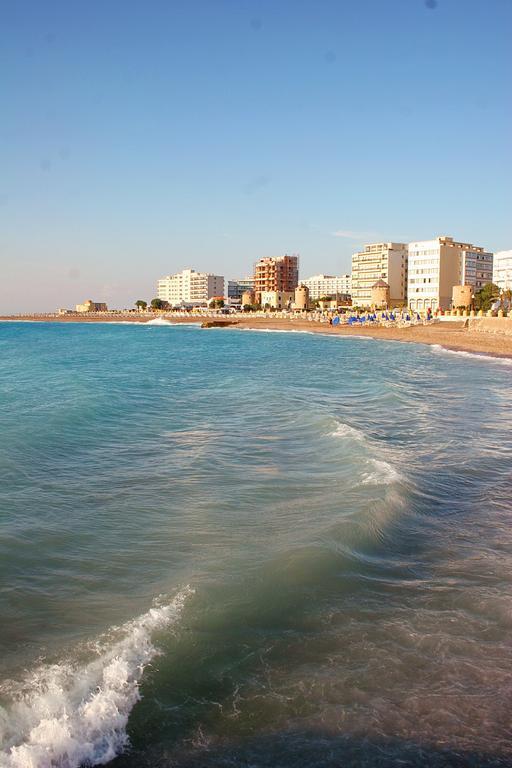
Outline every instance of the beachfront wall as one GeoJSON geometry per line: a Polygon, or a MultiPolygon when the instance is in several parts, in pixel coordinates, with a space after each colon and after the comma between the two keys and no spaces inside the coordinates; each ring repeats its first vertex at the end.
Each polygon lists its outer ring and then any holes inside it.
{"type": "Polygon", "coordinates": [[[469,318],[469,330],[478,332],[512,336],[512,316],[508,317],[495,317],[469,318]]]}

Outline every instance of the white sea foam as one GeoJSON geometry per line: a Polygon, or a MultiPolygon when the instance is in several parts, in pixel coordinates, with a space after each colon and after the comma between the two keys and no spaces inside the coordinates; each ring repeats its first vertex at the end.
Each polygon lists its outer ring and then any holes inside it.
{"type": "Polygon", "coordinates": [[[335,430],[330,433],[332,437],[341,438],[345,438],[347,437],[359,441],[365,440],[365,434],[360,430],[347,424],[340,422],[336,422],[337,426],[335,430]]]}
{"type": "Polygon", "coordinates": [[[160,317],[156,317],[144,323],[145,326],[165,326],[174,325],[170,321],[164,318],[160,317]]]}
{"type": "Polygon", "coordinates": [[[155,631],[172,627],[179,619],[186,599],[193,591],[187,586],[168,604],[156,606],[143,615],[119,628],[112,629],[108,639],[100,640],[95,649],[96,657],[86,665],[78,665],[70,662],[41,667],[37,669],[19,685],[11,685],[12,705],[7,709],[0,709],[0,735],[1,739],[0,764],[1,768],[78,768],[82,765],[104,765],[122,752],[128,743],[126,728],[130,712],[140,698],[139,684],[144,669],[159,652],[151,640],[155,631]]]}
{"type": "Polygon", "coordinates": [[[296,334],[311,335],[318,335],[318,332],[309,331],[294,329],[281,329],[261,328],[257,328],[241,327],[237,330],[260,333],[267,333],[288,334],[292,333],[296,334]]]}
{"type": "Polygon", "coordinates": [[[433,344],[431,347],[432,352],[436,354],[448,354],[480,361],[480,362],[495,363],[507,366],[512,366],[512,358],[505,358],[497,357],[485,354],[473,353],[465,351],[448,349],[437,344],[433,344]]]}
{"type": "Polygon", "coordinates": [[[371,459],[367,461],[371,470],[364,473],[362,484],[365,485],[386,485],[398,482],[401,478],[400,473],[389,463],[383,460],[371,459]]]}
{"type": "Polygon", "coordinates": [[[265,333],[292,334],[300,334],[305,335],[320,336],[324,338],[328,338],[340,340],[345,340],[356,339],[368,341],[376,341],[373,337],[355,334],[343,334],[327,333],[323,331],[310,331],[298,329],[281,329],[259,328],[233,326],[230,328],[246,332],[265,333]]]}
{"type": "Polygon", "coordinates": [[[159,317],[157,317],[142,323],[137,323],[138,325],[142,325],[143,327],[150,326],[163,326],[176,328],[182,326],[200,326],[202,321],[198,320],[194,321],[191,320],[182,322],[176,321],[170,319],[159,317]]]}

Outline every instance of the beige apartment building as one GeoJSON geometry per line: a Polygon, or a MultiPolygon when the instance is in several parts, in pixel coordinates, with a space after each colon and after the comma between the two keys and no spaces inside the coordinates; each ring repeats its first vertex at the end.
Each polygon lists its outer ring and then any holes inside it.
{"type": "Polygon", "coordinates": [[[388,242],[364,245],[364,250],[352,255],[351,292],[353,305],[363,307],[371,306],[372,300],[372,287],[378,280],[383,280],[389,285],[391,306],[397,306],[406,303],[407,277],[407,259],[408,253],[407,244],[401,243],[388,242]]]}
{"type": "Polygon", "coordinates": [[[263,308],[270,307],[279,310],[290,308],[293,303],[295,298],[295,291],[262,291],[260,295],[261,297],[260,303],[263,308]]]}
{"type": "Polygon", "coordinates": [[[482,248],[468,243],[454,241],[452,237],[441,236],[430,240],[409,243],[407,296],[410,310],[420,311],[441,309],[446,310],[451,308],[453,286],[470,285],[473,293],[492,280],[493,255],[482,248]]]}
{"type": "Polygon", "coordinates": [[[208,273],[198,272],[192,269],[186,269],[181,272],[158,279],[157,290],[158,299],[168,302],[171,306],[182,304],[198,305],[206,305],[209,299],[219,296],[224,297],[224,277],[208,273]]]}
{"type": "Polygon", "coordinates": [[[267,292],[293,292],[298,284],[298,255],[286,255],[279,257],[269,257],[263,258],[256,262],[254,266],[254,282],[253,287],[257,302],[263,304],[262,293],[267,292]]]}
{"type": "Polygon", "coordinates": [[[100,302],[94,302],[90,299],[81,304],[77,304],[75,311],[79,313],[96,312],[104,312],[108,311],[106,303],[100,302]]]}

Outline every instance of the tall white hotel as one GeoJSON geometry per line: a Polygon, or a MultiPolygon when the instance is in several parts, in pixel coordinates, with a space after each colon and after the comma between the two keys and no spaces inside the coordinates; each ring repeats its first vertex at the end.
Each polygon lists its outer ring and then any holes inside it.
{"type": "Polygon", "coordinates": [[[482,248],[471,244],[454,241],[452,237],[443,236],[426,241],[410,242],[408,248],[408,284],[407,288],[408,304],[412,310],[423,311],[430,308],[434,311],[438,309],[446,310],[451,307],[453,285],[471,285],[474,291],[478,291],[486,284],[492,282],[493,266],[493,255],[482,248]]]}
{"type": "Polygon", "coordinates": [[[512,250],[507,250],[494,253],[493,274],[493,283],[497,285],[502,290],[512,290],[512,250]]]}
{"type": "Polygon", "coordinates": [[[186,269],[181,272],[161,278],[157,285],[157,296],[171,305],[176,305],[182,303],[194,305],[206,304],[211,297],[224,297],[224,277],[208,273],[198,272],[192,269],[186,269]]]}

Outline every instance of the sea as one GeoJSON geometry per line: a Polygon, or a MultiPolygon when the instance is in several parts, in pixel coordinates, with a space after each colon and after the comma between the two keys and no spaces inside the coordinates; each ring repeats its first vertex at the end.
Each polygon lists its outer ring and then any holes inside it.
{"type": "Polygon", "coordinates": [[[205,329],[161,322],[155,324],[0,322],[0,768],[75,768],[108,764],[113,768],[351,768],[512,766],[512,361],[447,351],[433,346],[303,333],[205,329]]]}

